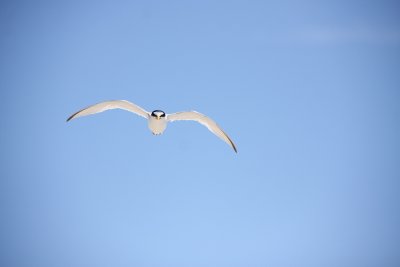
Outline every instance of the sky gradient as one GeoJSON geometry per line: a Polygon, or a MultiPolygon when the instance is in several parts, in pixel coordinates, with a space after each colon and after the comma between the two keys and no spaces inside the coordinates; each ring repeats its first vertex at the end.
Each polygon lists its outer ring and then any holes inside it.
{"type": "Polygon", "coordinates": [[[398,1],[287,1],[1,1],[0,6],[0,95],[3,102],[0,106],[0,158],[0,265],[12,267],[127,266],[188,266],[365,267],[400,266],[400,123],[400,18],[398,1]],[[194,109],[213,118],[230,136],[237,146],[238,154],[200,125],[193,122],[172,122],[162,136],[152,136],[143,118],[118,109],[65,123],[72,113],[91,104],[111,99],[127,99],[148,110],[160,109],[168,113],[194,109]]]}

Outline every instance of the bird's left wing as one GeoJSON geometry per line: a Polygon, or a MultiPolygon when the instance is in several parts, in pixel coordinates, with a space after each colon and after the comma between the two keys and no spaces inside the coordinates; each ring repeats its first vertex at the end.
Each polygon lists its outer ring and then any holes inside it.
{"type": "Polygon", "coordinates": [[[167,120],[171,122],[175,121],[184,120],[190,120],[195,121],[205,126],[213,133],[233,148],[237,154],[237,150],[235,145],[233,142],[225,132],[210,118],[198,112],[194,111],[188,111],[186,112],[179,112],[167,115],[167,120]]]}
{"type": "Polygon", "coordinates": [[[150,115],[147,111],[140,107],[128,101],[124,100],[110,100],[112,101],[107,101],[95,104],[91,106],[85,108],[71,115],[67,120],[68,121],[80,117],[94,114],[102,112],[107,110],[114,109],[121,109],[129,111],[147,119],[150,115]]]}

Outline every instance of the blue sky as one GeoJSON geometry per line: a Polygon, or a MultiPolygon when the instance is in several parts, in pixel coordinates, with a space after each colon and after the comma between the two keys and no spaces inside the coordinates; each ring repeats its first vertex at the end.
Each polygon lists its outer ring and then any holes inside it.
{"type": "Polygon", "coordinates": [[[399,140],[400,30],[399,4],[395,1],[288,1],[2,1],[0,5],[0,82],[1,110],[0,227],[0,266],[276,266],[280,267],[345,266],[400,266],[400,222],[399,140]],[[168,113],[193,109],[208,115],[218,122],[236,143],[238,155],[201,125],[191,122],[174,122],[162,136],[153,136],[142,118],[123,111],[111,111],[65,123],[67,117],[84,106],[111,99],[127,99],[148,110],[161,109],[168,113]]]}

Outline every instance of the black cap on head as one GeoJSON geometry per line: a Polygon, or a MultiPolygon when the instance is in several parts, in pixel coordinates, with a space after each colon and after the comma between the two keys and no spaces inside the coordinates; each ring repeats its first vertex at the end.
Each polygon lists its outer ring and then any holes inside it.
{"type": "Polygon", "coordinates": [[[160,113],[159,114],[161,113],[162,114],[158,116],[163,117],[165,117],[165,112],[160,110],[154,110],[153,112],[152,110],[151,116],[156,117],[158,117],[156,113],[160,113]]]}

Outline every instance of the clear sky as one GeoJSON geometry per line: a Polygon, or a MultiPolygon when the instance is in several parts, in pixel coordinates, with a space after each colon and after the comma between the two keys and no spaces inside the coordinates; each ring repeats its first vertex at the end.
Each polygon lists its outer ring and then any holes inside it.
{"type": "Polygon", "coordinates": [[[288,267],[347,267],[400,266],[400,123],[400,3],[393,1],[170,1],[1,1],[0,6],[0,138],[0,266],[77,267],[97,266],[252,267],[265,266],[288,267]],[[161,109],[168,113],[193,109],[206,114],[218,122],[238,146],[238,154],[200,125],[193,122],[173,122],[162,136],[153,136],[142,118],[124,111],[115,110],[65,123],[66,117],[86,106],[109,99],[127,99],[148,110],[161,109]]]}

